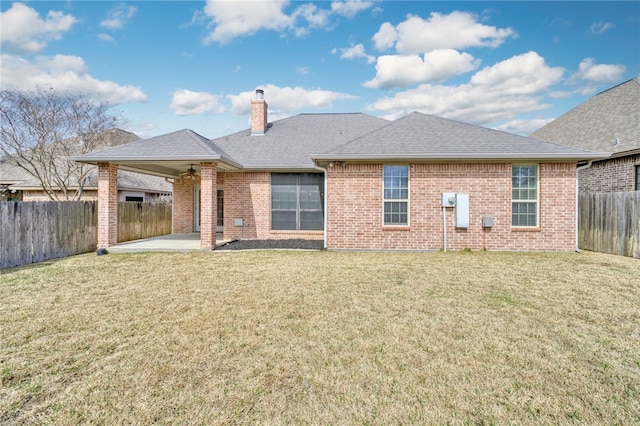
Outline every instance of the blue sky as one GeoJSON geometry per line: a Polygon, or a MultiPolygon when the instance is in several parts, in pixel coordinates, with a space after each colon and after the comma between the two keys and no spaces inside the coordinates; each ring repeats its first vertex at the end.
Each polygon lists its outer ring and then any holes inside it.
{"type": "Polygon", "coordinates": [[[360,112],[391,119],[416,111],[526,135],[595,94],[640,74],[640,2],[526,2],[328,1],[44,1],[1,2],[1,88],[53,87],[60,92],[78,92],[113,105],[113,110],[128,120],[124,128],[146,138],[187,127],[211,139],[249,127],[249,104],[256,88],[264,88],[271,121],[305,112],[360,112]]]}

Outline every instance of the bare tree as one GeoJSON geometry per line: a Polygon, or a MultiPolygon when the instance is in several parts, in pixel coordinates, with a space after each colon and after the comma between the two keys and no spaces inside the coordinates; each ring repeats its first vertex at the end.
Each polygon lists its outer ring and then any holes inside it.
{"type": "Polygon", "coordinates": [[[83,154],[95,150],[102,133],[118,125],[120,120],[108,112],[110,106],[104,103],[97,103],[82,95],[59,94],[53,89],[45,90],[39,88],[33,91],[5,90],[0,91],[0,153],[8,161],[38,179],[44,190],[51,200],[80,200],[89,169],[87,165],[68,160],[68,156],[83,154]]]}

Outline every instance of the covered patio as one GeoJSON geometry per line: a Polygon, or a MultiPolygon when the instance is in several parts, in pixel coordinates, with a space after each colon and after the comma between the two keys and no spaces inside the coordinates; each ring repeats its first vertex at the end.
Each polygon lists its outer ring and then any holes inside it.
{"type": "MultiPolygon", "coordinates": [[[[119,243],[108,248],[108,252],[113,253],[153,252],[191,252],[202,251],[200,243],[200,233],[187,233],[183,234],[172,234],[149,238],[119,243]]],[[[223,238],[222,233],[216,233],[216,246],[226,242],[223,238]]]]}
{"type": "Polygon", "coordinates": [[[222,238],[217,221],[218,211],[217,189],[223,184],[219,179],[219,172],[238,170],[241,166],[223,154],[207,139],[190,130],[183,130],[173,133],[127,144],[77,157],[72,157],[73,160],[98,166],[98,249],[107,249],[112,252],[154,250],[170,251],[213,250],[222,238]],[[118,170],[126,170],[163,177],[173,184],[173,210],[172,235],[121,244],[117,244],[117,178],[118,170]]]}

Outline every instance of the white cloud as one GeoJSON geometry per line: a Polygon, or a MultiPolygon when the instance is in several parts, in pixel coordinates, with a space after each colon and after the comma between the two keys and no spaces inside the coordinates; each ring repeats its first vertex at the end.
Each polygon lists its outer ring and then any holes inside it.
{"type": "Polygon", "coordinates": [[[501,91],[507,95],[530,95],[545,90],[552,84],[558,81],[562,76],[564,69],[560,67],[551,68],[547,66],[544,59],[535,52],[531,51],[524,54],[514,56],[507,60],[500,62],[493,66],[482,69],[472,77],[470,84],[479,87],[489,87],[493,90],[501,91]]]}
{"type": "Polygon", "coordinates": [[[585,58],[580,64],[578,73],[573,76],[573,80],[584,80],[590,82],[596,83],[615,82],[620,80],[626,71],[626,67],[621,65],[601,64],[595,64],[593,58],[585,58]]]}
{"type": "Polygon", "coordinates": [[[204,11],[205,15],[211,18],[214,29],[204,40],[205,45],[215,42],[225,43],[236,37],[250,35],[262,29],[275,30],[279,31],[291,27],[293,23],[293,19],[282,12],[287,3],[279,1],[236,2],[217,0],[207,0],[204,11]]]}
{"type": "MultiPolygon", "coordinates": [[[[363,58],[367,60],[367,63],[373,63],[377,59],[373,56],[366,54],[365,49],[363,44],[358,44],[352,46],[348,48],[342,48],[338,50],[341,52],[340,59],[350,59],[363,58]]],[[[337,48],[332,50],[334,54],[338,52],[337,48]]]]}
{"type": "Polygon", "coordinates": [[[438,82],[443,81],[453,76],[476,69],[479,65],[480,61],[474,58],[470,54],[462,53],[452,49],[444,49],[432,51],[423,55],[386,55],[378,57],[376,67],[376,77],[364,83],[364,87],[389,89],[390,88],[405,87],[413,84],[425,82],[438,82]]]}
{"type": "Polygon", "coordinates": [[[532,120],[518,119],[509,121],[501,125],[494,127],[494,129],[516,134],[527,136],[539,129],[553,120],[553,118],[547,118],[545,119],[530,119],[532,120]]]}
{"type": "MultiPolygon", "coordinates": [[[[291,16],[293,22],[296,22],[300,17],[307,21],[310,26],[311,27],[315,28],[328,26],[328,21],[331,13],[327,10],[320,9],[314,4],[309,3],[301,6],[296,9],[291,16]]],[[[297,35],[302,35],[308,32],[305,27],[296,27],[295,31],[297,35]]]]}
{"type": "Polygon", "coordinates": [[[447,15],[443,15],[435,12],[431,13],[429,19],[425,20],[420,17],[409,15],[406,20],[395,26],[387,22],[381,25],[380,29],[372,38],[377,49],[384,50],[395,46],[397,52],[401,54],[417,54],[439,49],[461,49],[469,47],[496,47],[500,45],[509,37],[515,37],[516,33],[510,28],[498,28],[479,23],[473,15],[466,12],[455,11],[447,15]]]}
{"type": "Polygon", "coordinates": [[[614,24],[613,23],[600,21],[592,23],[590,27],[590,32],[596,34],[601,34],[610,29],[615,28],[614,24]]]}
{"type": "Polygon", "coordinates": [[[398,31],[390,22],[384,22],[381,26],[377,33],[372,37],[376,49],[380,51],[392,48],[395,44],[398,37],[398,31]]]}
{"type": "Polygon", "coordinates": [[[112,8],[109,13],[107,19],[103,20],[100,24],[101,27],[106,28],[113,31],[122,29],[131,19],[135,14],[137,12],[137,8],[133,6],[129,6],[124,4],[120,4],[112,8]]]}
{"type": "Polygon", "coordinates": [[[4,87],[25,90],[30,90],[40,87],[46,88],[52,87],[61,93],[81,93],[95,100],[112,104],[118,104],[137,101],[142,102],[146,101],[146,95],[137,87],[128,85],[123,86],[111,81],[104,81],[98,80],[89,75],[83,59],[77,56],[61,55],[50,57],[41,56],[36,58],[34,63],[14,55],[2,54],[0,64],[0,78],[4,87]]]}
{"type": "Polygon", "coordinates": [[[111,36],[107,34],[102,33],[97,35],[97,38],[102,41],[106,42],[115,43],[115,39],[111,36]]]}
{"type": "MultiPolygon", "coordinates": [[[[300,87],[281,87],[269,84],[259,87],[264,90],[264,96],[269,106],[269,111],[277,114],[287,114],[292,112],[311,108],[315,109],[320,108],[329,108],[335,100],[344,100],[355,99],[354,96],[342,93],[315,89],[310,90],[300,87]]],[[[237,114],[241,115],[250,113],[250,104],[255,95],[254,91],[244,92],[237,95],[226,95],[232,104],[231,111],[237,114]]]]}
{"type": "Polygon", "coordinates": [[[547,66],[542,58],[534,51],[522,55],[518,55],[496,64],[482,69],[472,77],[469,83],[453,86],[423,84],[416,88],[397,93],[395,96],[382,98],[370,105],[370,109],[384,114],[386,118],[395,118],[416,111],[475,124],[487,124],[501,120],[508,120],[522,113],[546,109],[548,105],[541,104],[538,99],[543,94],[554,84],[560,81],[564,72],[563,68],[555,68],[547,66]]]}
{"type": "Polygon", "coordinates": [[[349,0],[345,1],[333,1],[331,5],[331,9],[334,13],[351,18],[355,16],[358,13],[371,7],[373,4],[372,2],[359,0],[349,0]]]}
{"type": "Polygon", "coordinates": [[[297,73],[305,75],[309,73],[309,67],[305,66],[299,66],[295,68],[297,73]]]}
{"type": "Polygon", "coordinates": [[[4,47],[11,51],[29,53],[36,53],[42,50],[50,40],[57,40],[61,38],[63,33],[70,29],[77,19],[71,15],[66,15],[61,12],[55,11],[49,11],[46,18],[43,21],[34,9],[29,7],[22,3],[13,3],[11,7],[4,12],[0,13],[0,39],[4,47]]]}
{"type": "Polygon", "coordinates": [[[203,13],[210,21],[209,25],[212,29],[208,35],[204,38],[203,43],[207,45],[215,42],[224,44],[235,38],[249,36],[261,30],[266,30],[279,32],[292,31],[297,37],[308,33],[310,28],[317,28],[332,29],[330,18],[334,15],[352,17],[357,13],[371,6],[370,2],[355,0],[348,0],[344,2],[333,2],[330,9],[321,9],[316,4],[308,3],[295,7],[289,15],[284,10],[290,5],[290,1],[272,0],[242,1],[216,0],[207,0],[203,13]]]}
{"type": "Polygon", "coordinates": [[[224,108],[219,103],[219,97],[215,95],[205,92],[195,92],[184,89],[174,91],[174,93],[169,107],[178,115],[197,115],[212,111],[216,113],[224,112],[224,108]]]}

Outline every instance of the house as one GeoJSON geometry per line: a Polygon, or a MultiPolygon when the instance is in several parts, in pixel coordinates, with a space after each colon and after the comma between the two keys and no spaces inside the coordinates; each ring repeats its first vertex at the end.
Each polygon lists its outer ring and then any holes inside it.
{"type": "Polygon", "coordinates": [[[174,200],[173,234],[199,231],[202,250],[215,249],[216,232],[222,232],[225,240],[248,239],[319,239],[330,249],[431,250],[447,249],[553,251],[576,250],[576,164],[580,161],[601,158],[603,154],[416,113],[391,122],[363,114],[303,114],[269,123],[267,104],[260,89],[251,103],[251,129],[210,140],[188,129],[75,157],[76,161],[98,165],[99,248],[116,245],[117,198],[116,183],[119,170],[132,170],[172,179],[174,200]]]}
{"type": "Polygon", "coordinates": [[[559,143],[585,149],[604,152],[612,154],[607,158],[594,161],[589,167],[582,168],[579,173],[579,192],[612,192],[640,190],[640,78],[637,77],[599,93],[531,134],[535,138],[559,143]]]}
{"type": "MultiPolygon", "coordinates": [[[[16,166],[5,158],[0,158],[0,200],[9,201],[46,201],[50,200],[38,179],[21,168],[16,166]]],[[[123,171],[118,177],[118,201],[153,201],[170,197],[172,188],[170,184],[164,178],[143,174],[123,171]]],[[[141,139],[136,135],[120,129],[111,129],[103,134],[97,144],[99,148],[108,148],[141,139]]],[[[82,200],[97,200],[98,196],[97,179],[97,168],[93,167],[87,174],[82,195],[82,200]]],[[[73,192],[78,188],[78,181],[73,181],[66,187],[73,192]]]]}

